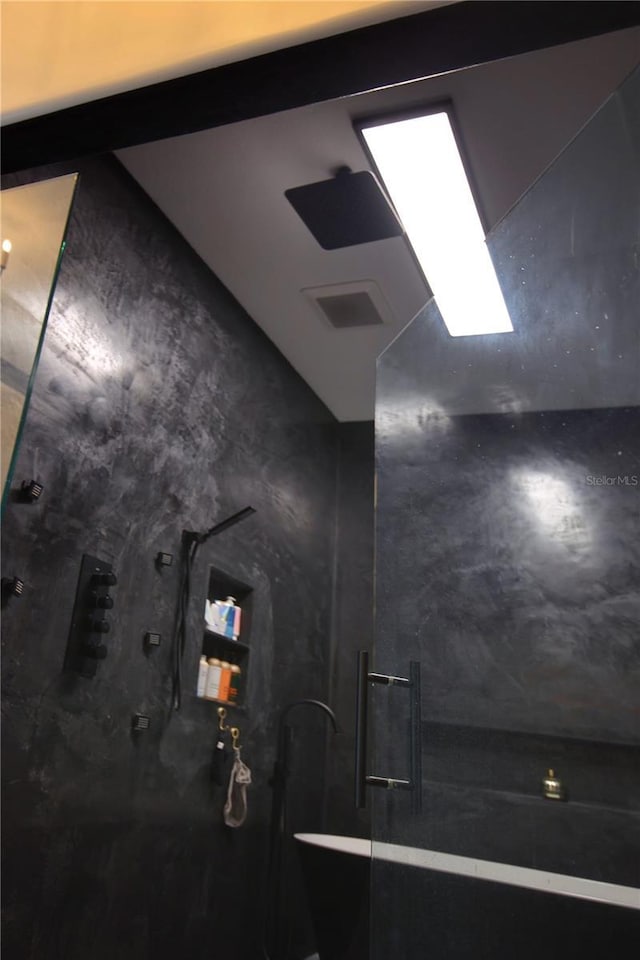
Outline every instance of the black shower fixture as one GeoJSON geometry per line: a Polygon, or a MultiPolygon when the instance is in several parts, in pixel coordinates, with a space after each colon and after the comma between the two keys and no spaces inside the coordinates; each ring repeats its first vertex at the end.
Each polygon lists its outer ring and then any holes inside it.
{"type": "Polygon", "coordinates": [[[111,633],[111,622],[103,615],[114,608],[114,600],[108,590],[117,585],[118,579],[110,563],[85,554],[82,558],[65,657],[65,669],[77,672],[83,677],[91,678],[96,675],[99,661],[104,660],[108,654],[108,648],[103,641],[106,634],[111,633]]]}
{"type": "Polygon", "coordinates": [[[389,238],[403,236],[404,229],[394,209],[382,189],[376,176],[370,171],[352,172],[348,166],[339,167],[333,178],[285,190],[286,197],[317,241],[327,251],[389,238]]]}
{"type": "Polygon", "coordinates": [[[2,578],[1,587],[2,601],[3,608],[11,597],[19,598],[23,595],[25,583],[22,579],[15,577],[6,577],[2,578]]]}
{"type": "Polygon", "coordinates": [[[184,539],[191,543],[202,544],[211,537],[219,534],[225,530],[243,520],[256,512],[255,508],[248,506],[216,524],[203,533],[199,533],[194,531],[183,531],[183,535],[184,539]]]}
{"type": "Polygon", "coordinates": [[[44,486],[35,480],[24,480],[21,485],[19,496],[21,501],[24,503],[35,503],[41,496],[44,490],[44,486]]]}

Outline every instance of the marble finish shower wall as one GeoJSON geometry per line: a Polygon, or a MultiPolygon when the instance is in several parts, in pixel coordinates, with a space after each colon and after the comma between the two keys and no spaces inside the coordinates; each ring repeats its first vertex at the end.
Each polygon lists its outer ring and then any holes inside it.
{"type": "MultiPolygon", "coordinates": [[[[7,960],[98,960],[210,956],[215,944],[239,959],[258,957],[270,792],[267,782],[273,762],[277,709],[294,698],[326,697],[334,542],[337,440],[336,421],[112,157],[84,162],[59,282],[14,480],[36,477],[46,488],[37,505],[8,504],[3,529],[3,573],[25,579],[25,595],[3,610],[4,813],[4,954],[7,960]],[[200,645],[200,616],[210,562],[255,585],[260,611],[254,619],[248,708],[233,718],[241,727],[245,759],[253,771],[247,825],[236,832],[222,826],[223,790],[211,782],[210,767],[216,727],[215,706],[193,697],[200,645]],[[107,657],[93,681],[63,675],[62,667],[81,556],[86,552],[112,563],[118,576],[107,657]],[[258,514],[201,548],[194,579],[190,636],[185,656],[185,695],[182,713],[171,715],[171,638],[177,594],[177,564],[159,573],[153,563],[158,550],[178,554],[182,528],[204,529],[250,503],[258,514]],[[132,714],[139,711],[151,716],[151,729],[135,738],[130,731],[132,714]],[[146,630],[162,633],[161,649],[146,657],[142,642],[146,630]]],[[[321,718],[309,715],[296,723],[296,761],[307,765],[296,781],[291,825],[299,829],[322,829],[325,732],[321,718]]]]}
{"type": "MultiPolygon", "coordinates": [[[[435,300],[428,303],[379,360],[376,417],[377,516],[376,525],[376,667],[384,672],[401,673],[412,658],[423,664],[423,812],[412,816],[410,795],[375,797],[374,837],[411,845],[627,885],[640,885],[640,424],[638,231],[640,71],[634,72],[486,239],[513,325],[513,333],[455,338],[447,334],[435,300]],[[542,781],[550,767],[563,781],[567,802],[543,800],[542,781]]],[[[402,754],[406,693],[375,694],[379,776],[402,776],[408,761],[402,754]]],[[[488,946],[497,958],[514,946],[508,939],[488,946]]],[[[459,282],[475,292],[461,256],[459,282]]]]}
{"type": "MultiPolygon", "coordinates": [[[[640,591],[640,410],[629,408],[454,417],[411,413],[420,407],[416,397],[400,417],[396,399],[407,388],[401,370],[419,353],[423,327],[419,317],[380,364],[376,459],[378,473],[376,666],[386,672],[400,672],[413,657],[423,664],[423,814],[412,816],[409,795],[376,796],[374,836],[379,839],[626,884],[640,884],[637,851],[640,847],[640,721],[638,716],[640,591]],[[542,800],[541,781],[550,766],[564,781],[568,800],[560,804],[542,800]]],[[[398,768],[398,735],[405,707],[400,691],[393,697],[376,694],[377,732],[383,764],[398,768]]]]}
{"type": "Polygon", "coordinates": [[[329,742],[327,754],[327,829],[330,833],[370,837],[370,812],[355,809],[354,798],[355,715],[356,660],[358,650],[372,650],[373,640],[374,468],[374,426],[372,422],[339,424],[339,454],[334,622],[330,683],[330,697],[338,718],[339,732],[329,742]]]}

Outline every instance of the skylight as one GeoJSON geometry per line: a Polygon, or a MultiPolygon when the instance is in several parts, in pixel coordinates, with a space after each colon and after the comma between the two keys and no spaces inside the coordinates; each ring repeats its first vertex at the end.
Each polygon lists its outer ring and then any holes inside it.
{"type": "Polygon", "coordinates": [[[441,111],[411,118],[365,126],[362,133],[404,227],[419,263],[428,281],[448,331],[453,337],[508,332],[513,328],[487,246],[481,222],[447,111],[441,111]]]}

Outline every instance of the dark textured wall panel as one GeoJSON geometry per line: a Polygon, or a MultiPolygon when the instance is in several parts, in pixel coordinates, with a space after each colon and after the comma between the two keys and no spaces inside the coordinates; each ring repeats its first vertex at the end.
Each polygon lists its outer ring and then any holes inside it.
{"type": "MultiPolygon", "coordinates": [[[[423,813],[412,815],[409,795],[375,796],[375,836],[380,839],[631,885],[639,884],[640,799],[638,694],[640,655],[638,644],[640,544],[640,411],[630,408],[455,417],[426,412],[428,384],[419,392],[414,369],[425,346],[429,318],[425,310],[382,358],[379,370],[376,464],[378,473],[376,669],[400,673],[412,657],[423,663],[423,813]],[[556,769],[566,788],[568,802],[559,804],[542,799],[541,781],[549,767],[556,769]]],[[[378,774],[402,776],[406,694],[374,692],[378,774]]]]}
{"type": "MultiPolygon", "coordinates": [[[[294,698],[326,696],[333,564],[337,441],[334,419],[117,163],[108,158],[84,162],[68,243],[18,463],[16,481],[37,475],[46,492],[35,506],[8,505],[3,530],[3,571],[26,579],[26,595],[4,611],[4,952],[8,960],[210,957],[213,944],[231,944],[237,958],[258,956],[259,922],[277,709],[294,698]],[[236,717],[253,777],[248,825],[235,832],[221,826],[222,790],[211,783],[209,771],[215,735],[215,706],[193,698],[199,650],[199,624],[210,562],[254,585],[261,608],[253,624],[249,705],[236,717]],[[94,681],[61,674],[80,558],[85,551],[112,562],[119,577],[107,658],[94,681]],[[170,643],[177,593],[177,567],[157,573],[153,561],[159,549],[177,554],[182,528],[203,529],[249,503],[258,514],[201,549],[196,567],[182,713],[170,715],[170,643]],[[130,733],[131,714],[139,710],[151,714],[152,729],[135,740],[130,733]],[[164,645],[150,657],[142,652],[144,631],[162,632],[164,645]]],[[[291,810],[291,828],[322,828],[324,729],[321,718],[302,716],[296,723],[296,763],[305,771],[295,779],[291,810]]]]}
{"type": "Polygon", "coordinates": [[[419,652],[428,657],[424,691],[426,717],[437,720],[607,741],[640,742],[638,705],[640,593],[638,574],[640,567],[640,412],[638,408],[495,416],[436,418],[411,431],[386,436],[382,419],[378,452],[379,485],[380,627],[403,657],[419,652]],[[589,479],[619,476],[629,482],[596,485],[589,479]]]}
{"type": "Polygon", "coordinates": [[[414,868],[373,860],[372,881],[379,894],[378,909],[372,916],[372,956],[378,958],[401,957],[405,960],[421,960],[444,957],[458,960],[536,960],[543,956],[553,960],[597,960],[612,955],[627,960],[635,957],[640,929],[640,911],[467,877],[414,868]],[[395,917],[394,925],[387,922],[390,916],[395,917]]]}
{"type": "Polygon", "coordinates": [[[372,648],[373,638],[374,471],[374,424],[367,423],[344,423],[339,425],[339,457],[335,596],[331,681],[331,700],[340,719],[340,731],[330,742],[327,754],[327,828],[330,833],[370,837],[370,820],[368,812],[356,810],[354,800],[355,700],[356,659],[358,650],[372,648]]]}

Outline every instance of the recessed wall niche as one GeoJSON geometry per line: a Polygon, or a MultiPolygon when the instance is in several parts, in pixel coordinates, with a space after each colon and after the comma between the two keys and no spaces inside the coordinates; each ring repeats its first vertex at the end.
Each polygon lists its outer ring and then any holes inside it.
{"type": "Polygon", "coordinates": [[[240,667],[240,682],[238,698],[233,700],[227,698],[205,696],[203,699],[216,703],[241,708],[245,707],[248,682],[254,587],[219,568],[212,565],[209,569],[209,574],[206,598],[210,603],[232,597],[241,612],[238,638],[229,637],[209,625],[204,618],[203,608],[202,655],[208,659],[213,658],[240,667]]]}
{"type": "Polygon", "coordinates": [[[201,565],[193,584],[194,588],[191,611],[191,631],[189,676],[186,681],[189,699],[201,704],[200,710],[217,724],[216,708],[221,706],[244,715],[240,725],[245,742],[250,736],[250,731],[260,728],[271,721],[271,712],[273,677],[274,632],[270,576],[261,566],[243,556],[244,547],[233,544],[225,545],[225,550],[212,544],[201,557],[201,565]],[[230,663],[237,663],[241,669],[241,685],[237,702],[225,702],[196,696],[199,661],[202,656],[223,659],[230,663]],[[239,640],[235,641],[206,629],[204,620],[205,600],[223,599],[232,595],[242,610],[239,640]]]}

